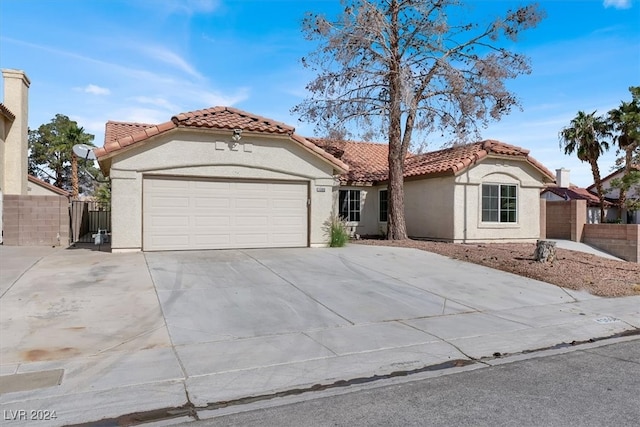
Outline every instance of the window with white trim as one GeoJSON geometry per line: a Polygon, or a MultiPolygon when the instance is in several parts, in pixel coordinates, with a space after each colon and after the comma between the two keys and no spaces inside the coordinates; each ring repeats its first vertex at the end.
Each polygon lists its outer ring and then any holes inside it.
{"type": "Polygon", "coordinates": [[[517,186],[504,184],[482,184],[482,222],[512,223],[517,222],[517,186]]]}
{"type": "Polygon", "coordinates": [[[361,190],[339,190],[339,215],[347,221],[353,221],[355,222],[360,221],[361,199],[361,190]]]}
{"type": "Polygon", "coordinates": [[[388,214],[388,191],[389,190],[385,189],[379,191],[379,221],[382,222],[387,222],[388,214]]]}

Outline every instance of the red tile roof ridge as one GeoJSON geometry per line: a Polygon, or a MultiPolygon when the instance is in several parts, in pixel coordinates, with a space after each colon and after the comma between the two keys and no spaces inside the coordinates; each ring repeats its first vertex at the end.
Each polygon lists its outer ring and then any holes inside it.
{"type": "Polygon", "coordinates": [[[295,128],[284,123],[258,115],[252,114],[242,110],[231,107],[217,106],[210,108],[181,113],[176,115],[171,118],[172,122],[181,127],[202,127],[226,129],[233,129],[238,128],[242,130],[273,133],[287,134],[291,134],[295,132],[295,128]],[[225,112],[238,116],[249,121],[249,123],[240,123],[242,122],[229,123],[222,120],[216,123],[197,119],[206,119],[225,112]],[[256,126],[249,126],[253,124],[259,124],[256,126]]]}
{"type": "Polygon", "coordinates": [[[70,192],[55,186],[49,183],[30,174],[26,177],[28,177],[28,181],[32,182],[58,194],[66,197],[70,197],[71,193],[70,192]]]}
{"type": "Polygon", "coordinates": [[[225,129],[236,129],[236,125],[222,125],[213,127],[206,124],[201,125],[189,123],[183,126],[182,122],[209,114],[222,113],[226,112],[246,118],[253,122],[262,122],[260,127],[251,129],[258,132],[276,133],[282,135],[287,135],[292,139],[317,155],[322,157],[334,165],[342,173],[349,171],[349,165],[338,159],[302,136],[294,134],[294,128],[283,123],[252,114],[230,107],[213,107],[211,108],[182,113],[172,117],[171,121],[166,122],[155,125],[142,123],[122,122],[109,120],[105,127],[105,145],[94,150],[96,156],[100,158],[136,143],[179,127],[187,128],[192,127],[201,127],[225,129]],[[123,127],[129,127],[135,132],[117,137],[116,130],[123,127]]]}

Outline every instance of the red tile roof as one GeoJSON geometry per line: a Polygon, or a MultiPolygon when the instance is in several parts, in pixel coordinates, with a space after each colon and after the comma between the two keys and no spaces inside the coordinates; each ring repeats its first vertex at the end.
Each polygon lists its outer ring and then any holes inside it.
{"type": "Polygon", "coordinates": [[[349,165],[349,171],[341,176],[341,183],[369,183],[375,181],[386,179],[388,167],[388,145],[379,143],[346,141],[338,141],[320,138],[306,138],[349,165]]]}
{"type": "Polygon", "coordinates": [[[28,181],[47,189],[48,190],[63,196],[67,197],[71,197],[71,193],[67,191],[55,186],[32,175],[28,175],[28,181]]]}
{"type": "Polygon", "coordinates": [[[179,127],[198,127],[222,129],[240,129],[244,131],[251,132],[271,133],[280,134],[292,134],[296,129],[283,123],[252,114],[230,107],[214,107],[212,108],[179,114],[171,119],[179,127]]]}
{"type": "MultiPolygon", "coordinates": [[[[554,174],[530,156],[528,150],[515,146],[492,140],[488,140],[470,144],[460,145],[437,151],[414,155],[408,155],[405,161],[405,178],[423,176],[448,175],[456,175],[489,155],[522,158],[539,170],[551,181],[555,179],[554,174]]],[[[388,180],[388,145],[356,142],[330,142],[320,139],[311,139],[315,143],[321,145],[330,145],[337,151],[336,155],[350,166],[349,173],[342,176],[343,183],[347,182],[358,183],[373,183],[388,180]]],[[[331,148],[323,147],[330,152],[331,148]]]]}
{"type": "Polygon", "coordinates": [[[108,121],[105,127],[105,145],[108,143],[112,143],[118,140],[127,136],[142,132],[147,128],[150,128],[154,126],[153,124],[137,123],[132,123],[112,121],[108,121]]]}
{"type": "Polygon", "coordinates": [[[331,162],[338,170],[345,171],[349,168],[346,164],[320,148],[306,139],[294,133],[295,128],[283,123],[252,114],[230,107],[215,107],[207,109],[194,111],[179,114],[171,118],[171,121],[156,125],[139,123],[131,123],[110,121],[106,123],[104,146],[94,150],[98,160],[105,159],[115,152],[137,143],[147,140],[156,135],[180,128],[197,128],[230,130],[239,129],[246,132],[267,133],[287,136],[309,150],[331,162]]]}
{"type": "Polygon", "coordinates": [[[552,181],[555,179],[554,174],[530,156],[529,155],[529,150],[519,147],[492,140],[487,140],[479,142],[457,146],[437,151],[414,156],[408,158],[405,167],[405,177],[429,175],[455,175],[488,156],[493,155],[512,157],[519,157],[524,159],[538,169],[552,181]]]}

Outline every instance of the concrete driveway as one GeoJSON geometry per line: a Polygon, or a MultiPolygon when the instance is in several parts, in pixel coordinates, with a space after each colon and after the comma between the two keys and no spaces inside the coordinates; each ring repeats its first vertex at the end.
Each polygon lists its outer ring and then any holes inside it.
{"type": "Polygon", "coordinates": [[[81,250],[44,250],[31,253],[0,247],[2,273],[0,283],[0,373],[21,382],[19,375],[65,370],[60,385],[38,383],[21,391],[3,392],[0,382],[0,410],[55,408],[60,416],[57,425],[77,423],[142,411],[193,404],[202,416],[218,402],[301,389],[400,372],[416,372],[429,366],[463,360],[469,363],[496,353],[513,353],[609,335],[640,328],[640,297],[605,299],[413,249],[354,245],[340,249],[292,249],[114,254],[81,250]]]}

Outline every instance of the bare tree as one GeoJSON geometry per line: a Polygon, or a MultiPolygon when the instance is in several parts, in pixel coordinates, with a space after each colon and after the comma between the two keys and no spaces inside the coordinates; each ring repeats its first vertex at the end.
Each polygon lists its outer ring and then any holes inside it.
{"type": "Polygon", "coordinates": [[[520,103],[505,86],[505,81],[531,72],[528,58],[498,45],[502,38],[514,42],[522,31],[536,26],[544,17],[544,13],[534,4],[507,11],[505,15],[485,24],[479,24],[475,18],[464,19],[463,2],[458,0],[342,0],[344,11],[335,22],[315,13],[308,13],[303,22],[303,31],[307,39],[318,43],[318,48],[303,60],[303,64],[318,74],[307,86],[311,96],[292,109],[303,120],[316,123],[318,131],[353,134],[355,128],[360,138],[369,139],[375,136],[387,137],[389,145],[389,210],[387,239],[407,239],[404,215],[404,192],[403,185],[404,161],[415,132],[426,136],[437,131],[451,133],[457,142],[466,142],[470,136],[479,136],[479,127],[486,126],[490,120],[497,120],[520,103]]]}

